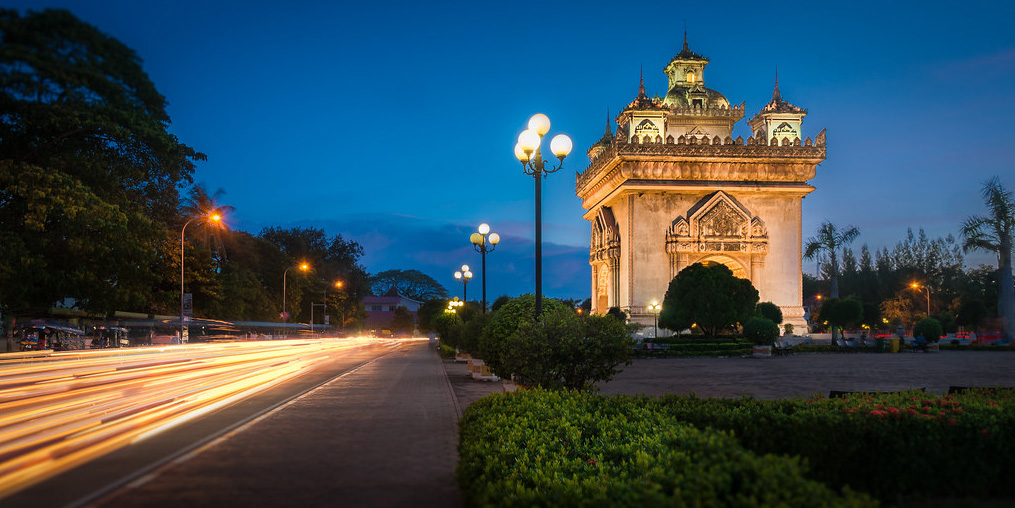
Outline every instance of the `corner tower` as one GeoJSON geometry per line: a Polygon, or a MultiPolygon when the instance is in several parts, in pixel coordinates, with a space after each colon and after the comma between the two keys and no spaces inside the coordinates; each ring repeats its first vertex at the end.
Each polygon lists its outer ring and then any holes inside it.
{"type": "Polygon", "coordinates": [[[662,300],[671,278],[694,262],[726,264],[739,277],[750,279],[764,301],[772,301],[781,307],[785,321],[800,331],[806,330],[802,308],[801,217],[802,198],[815,189],[806,182],[815,176],[816,166],[826,158],[824,130],[813,140],[800,138],[805,111],[783,100],[777,82],[772,101],[750,120],[751,137],[733,139],[734,126],[744,117],[744,103],[732,107],[724,95],[705,86],[704,70],[710,60],[690,50],[685,36],[683,49],[664,68],[669,83],[665,97],[648,98],[642,81],[637,97],[618,114],[615,135],[607,124],[607,133],[588,150],[590,165],[576,176],[576,190],[591,226],[590,256],[593,311],[602,313],[617,305],[637,321],[651,325],[653,318],[646,307],[653,299],[662,300]]]}

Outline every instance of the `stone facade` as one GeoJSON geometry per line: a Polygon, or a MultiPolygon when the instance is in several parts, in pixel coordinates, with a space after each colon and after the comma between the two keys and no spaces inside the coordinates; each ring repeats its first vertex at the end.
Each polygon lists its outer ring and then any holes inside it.
{"type": "Polygon", "coordinates": [[[689,50],[685,39],[683,50],[665,68],[670,84],[666,97],[646,97],[643,81],[637,98],[618,115],[616,132],[608,126],[604,136],[589,149],[590,166],[576,176],[576,192],[591,224],[592,311],[602,313],[615,305],[628,312],[632,319],[650,325],[654,319],[646,308],[652,300],[662,300],[671,279],[683,268],[697,262],[726,264],[738,277],[750,279],[760,293],[761,301],[771,301],[782,307],[784,322],[793,324],[797,331],[807,330],[802,306],[801,229],[801,200],[815,188],[807,184],[826,155],[824,130],[813,140],[799,138],[805,111],[783,100],[776,83],[772,101],[748,122],[753,134],[746,140],[732,138],[733,126],[744,117],[744,105],[731,106],[723,95],[704,86],[705,58],[689,50]]]}

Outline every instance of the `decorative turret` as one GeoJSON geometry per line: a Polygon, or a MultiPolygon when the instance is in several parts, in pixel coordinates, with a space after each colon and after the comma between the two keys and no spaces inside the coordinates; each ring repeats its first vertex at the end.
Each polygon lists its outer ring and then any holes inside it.
{"type": "Polygon", "coordinates": [[[731,137],[734,124],[744,117],[743,105],[731,107],[729,101],[720,93],[704,86],[703,69],[710,61],[689,49],[685,30],[682,50],[671,61],[664,70],[669,79],[668,92],[664,98],[649,98],[645,91],[643,73],[640,79],[639,94],[618,116],[618,141],[641,144],[671,142],[682,137],[690,143],[699,142],[709,143],[716,138],[723,140],[731,137]]]}
{"type": "Polygon", "coordinates": [[[763,144],[782,145],[788,145],[799,144],[802,137],[801,132],[802,119],[807,113],[806,109],[799,108],[783,99],[778,84],[778,74],[776,69],[775,84],[771,101],[763,107],[761,111],[756,115],[749,122],[754,138],[763,144]]]}

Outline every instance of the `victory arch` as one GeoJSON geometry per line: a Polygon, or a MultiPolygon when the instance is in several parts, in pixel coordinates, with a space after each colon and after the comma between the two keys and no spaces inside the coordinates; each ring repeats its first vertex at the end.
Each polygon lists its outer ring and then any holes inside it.
{"type": "Polygon", "coordinates": [[[744,117],[745,103],[732,106],[722,94],[705,86],[704,69],[710,60],[689,50],[685,36],[683,49],[665,66],[669,85],[665,97],[647,97],[643,79],[637,97],[617,115],[615,133],[608,122],[605,135],[588,150],[590,165],[576,176],[576,193],[586,211],[583,217],[591,222],[592,312],[604,313],[614,305],[626,311],[633,320],[651,325],[654,316],[647,309],[652,300],[662,301],[671,279],[692,263],[722,263],[738,277],[749,279],[759,291],[761,301],[770,301],[781,307],[785,323],[791,323],[799,333],[807,330],[802,306],[801,199],[815,189],[807,183],[826,156],[824,129],[812,140],[802,138],[801,123],[807,112],[781,98],[777,76],[771,101],[749,120],[750,138],[732,137],[734,126],[744,117]]]}

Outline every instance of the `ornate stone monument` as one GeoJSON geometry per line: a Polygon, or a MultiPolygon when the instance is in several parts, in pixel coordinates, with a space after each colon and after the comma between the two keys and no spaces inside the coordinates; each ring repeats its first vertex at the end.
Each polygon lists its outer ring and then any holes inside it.
{"type": "Polygon", "coordinates": [[[591,224],[592,311],[602,313],[615,305],[628,312],[632,319],[650,325],[654,317],[646,309],[652,300],[662,300],[670,281],[681,269],[694,263],[722,263],[737,276],[751,280],[760,293],[761,301],[772,301],[782,309],[785,323],[791,323],[799,333],[806,330],[802,305],[801,232],[801,200],[815,188],[806,182],[815,176],[816,166],[826,158],[824,129],[814,140],[801,138],[802,119],[808,112],[782,99],[777,78],[772,98],[748,123],[753,134],[746,140],[732,137],[734,125],[744,117],[744,103],[732,107],[721,93],[705,87],[704,69],[710,60],[689,50],[685,36],[683,50],[664,67],[670,84],[665,98],[646,96],[643,78],[638,95],[617,117],[615,134],[608,123],[605,135],[589,149],[590,166],[576,176],[576,192],[591,224]]]}

